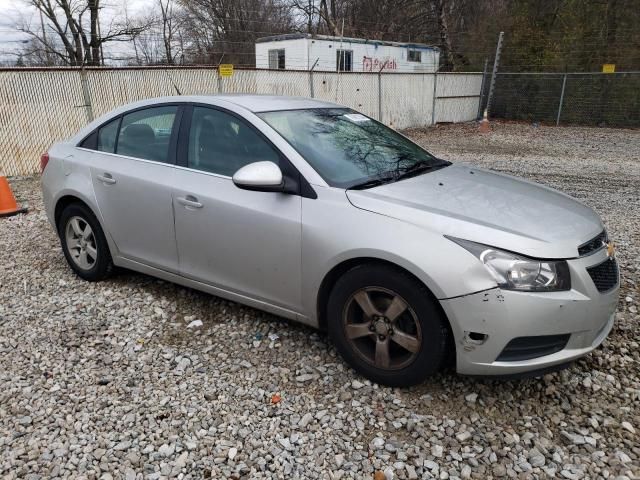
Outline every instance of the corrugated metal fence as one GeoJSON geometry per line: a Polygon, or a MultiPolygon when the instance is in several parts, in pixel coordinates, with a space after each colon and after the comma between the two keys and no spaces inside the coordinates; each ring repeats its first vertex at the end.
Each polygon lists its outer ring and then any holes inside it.
{"type": "Polygon", "coordinates": [[[455,122],[473,120],[477,114],[482,75],[474,73],[456,74],[445,73],[439,74],[348,73],[264,70],[236,70],[231,77],[219,78],[215,68],[199,67],[151,68],[42,69],[0,69],[0,173],[9,176],[37,173],[40,154],[56,141],[67,138],[91,120],[123,104],[141,99],[176,94],[176,86],[182,94],[249,93],[303,96],[333,101],[353,108],[396,128],[418,127],[440,122],[455,122]]]}

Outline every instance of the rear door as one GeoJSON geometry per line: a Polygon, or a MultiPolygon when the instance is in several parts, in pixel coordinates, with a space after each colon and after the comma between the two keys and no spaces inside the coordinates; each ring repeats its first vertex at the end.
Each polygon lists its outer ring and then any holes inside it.
{"type": "Polygon", "coordinates": [[[223,289],[295,311],[300,309],[301,257],[301,197],[277,192],[262,192],[243,190],[235,186],[231,177],[241,167],[253,162],[269,160],[278,163],[283,159],[275,147],[245,120],[227,111],[196,105],[191,115],[185,110],[186,126],[190,124],[190,129],[181,134],[180,162],[185,167],[177,167],[174,188],[175,227],[181,274],[223,289]]]}
{"type": "Polygon", "coordinates": [[[92,181],[99,209],[106,227],[122,256],[151,266],[174,272],[179,271],[175,240],[171,191],[175,173],[175,147],[182,107],[175,105],[157,105],[127,113],[98,130],[91,170],[92,181]]]}

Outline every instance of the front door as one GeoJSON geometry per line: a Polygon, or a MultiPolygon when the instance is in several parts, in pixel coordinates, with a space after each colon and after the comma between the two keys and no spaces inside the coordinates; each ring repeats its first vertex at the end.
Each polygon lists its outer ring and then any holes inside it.
{"type": "Polygon", "coordinates": [[[274,192],[261,192],[242,190],[235,186],[230,176],[241,167],[252,162],[268,160],[280,163],[280,155],[268,141],[242,119],[225,111],[204,107],[194,107],[188,137],[186,168],[177,167],[173,195],[176,236],[181,274],[226,290],[285,308],[299,311],[301,266],[301,197],[274,192]]]}

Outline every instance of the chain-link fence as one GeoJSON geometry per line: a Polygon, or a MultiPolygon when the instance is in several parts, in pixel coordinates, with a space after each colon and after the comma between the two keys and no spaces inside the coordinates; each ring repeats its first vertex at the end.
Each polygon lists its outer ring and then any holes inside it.
{"type": "MultiPolygon", "coordinates": [[[[491,117],[561,125],[587,125],[617,127],[640,127],[640,72],[613,73],[498,73],[496,77],[493,97],[489,109],[491,117]]],[[[484,79],[482,109],[486,108],[487,98],[490,86],[490,73],[484,79]]]]}
{"type": "Polygon", "coordinates": [[[37,172],[40,154],[55,142],[69,137],[87,123],[118,106],[141,99],[178,94],[187,95],[226,93],[249,93],[313,97],[349,106],[396,128],[425,126],[440,121],[467,121],[476,118],[482,74],[420,74],[315,72],[283,70],[236,70],[231,77],[220,77],[216,69],[211,67],[148,68],[38,69],[0,69],[0,175],[24,175],[37,172]]]}

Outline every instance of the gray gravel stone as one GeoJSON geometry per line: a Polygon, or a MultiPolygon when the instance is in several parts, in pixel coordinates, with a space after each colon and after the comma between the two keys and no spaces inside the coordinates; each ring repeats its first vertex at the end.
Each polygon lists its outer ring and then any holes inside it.
{"type": "Polygon", "coordinates": [[[622,294],[612,335],[599,349],[566,370],[535,379],[501,382],[461,377],[448,372],[437,375],[425,385],[407,389],[385,388],[362,379],[344,364],[324,334],[235,303],[130,272],[122,272],[105,282],[87,283],[74,276],[65,264],[59,243],[43,212],[37,178],[10,179],[15,195],[32,206],[29,215],[0,219],[0,478],[160,479],[235,478],[368,479],[378,472],[398,479],[431,478],[640,478],[640,444],[638,437],[640,390],[640,198],[640,131],[591,128],[557,128],[493,122],[493,134],[479,135],[474,124],[444,126],[407,132],[439,156],[534,180],[564,191],[598,210],[618,248],[622,294]],[[197,320],[203,325],[186,328],[197,320]]]}

